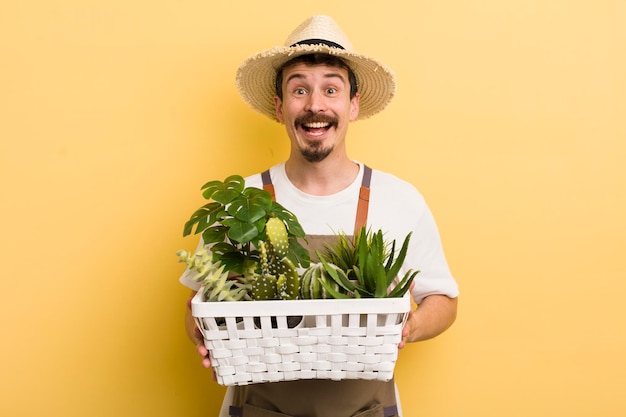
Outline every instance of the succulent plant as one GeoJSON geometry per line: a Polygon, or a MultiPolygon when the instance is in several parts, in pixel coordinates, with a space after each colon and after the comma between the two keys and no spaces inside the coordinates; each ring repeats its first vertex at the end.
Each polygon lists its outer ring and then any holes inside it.
{"type": "Polygon", "coordinates": [[[218,261],[213,263],[209,249],[204,247],[199,249],[192,255],[186,251],[180,249],[177,253],[180,261],[187,263],[187,269],[194,273],[192,279],[197,282],[201,283],[203,290],[203,296],[206,301],[231,301],[250,300],[249,292],[252,286],[242,277],[229,277],[229,273],[225,270],[224,266],[218,261]]]}
{"type": "Polygon", "coordinates": [[[326,247],[324,253],[317,253],[321,263],[330,279],[320,279],[321,284],[330,295],[335,298],[402,297],[409,289],[415,277],[420,272],[409,270],[392,289],[392,285],[398,274],[407,254],[411,233],[406,236],[396,259],[395,254],[395,239],[390,245],[384,239],[382,230],[374,233],[363,227],[355,237],[354,243],[350,244],[346,235],[340,236],[337,244],[333,247],[326,247]],[[343,291],[336,291],[337,284],[343,291]],[[341,264],[340,268],[334,262],[341,264]]]}
{"type": "MultiPolygon", "coordinates": [[[[329,276],[327,271],[322,263],[315,263],[305,270],[300,280],[300,298],[305,299],[320,299],[335,298],[327,291],[322,282],[326,282],[333,287],[333,289],[340,293],[342,290],[329,276]]],[[[346,274],[339,266],[331,263],[329,267],[336,269],[338,274],[346,274]]]]}

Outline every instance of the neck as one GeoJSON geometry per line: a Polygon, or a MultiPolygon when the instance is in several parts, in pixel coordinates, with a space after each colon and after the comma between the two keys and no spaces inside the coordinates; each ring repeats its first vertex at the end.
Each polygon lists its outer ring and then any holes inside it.
{"type": "Polygon", "coordinates": [[[334,194],[346,188],[353,183],[359,172],[359,166],[345,155],[340,158],[334,158],[330,156],[320,162],[308,162],[302,158],[290,157],[285,164],[285,168],[287,176],[292,183],[300,190],[308,194],[317,195],[321,196],[334,194]]]}

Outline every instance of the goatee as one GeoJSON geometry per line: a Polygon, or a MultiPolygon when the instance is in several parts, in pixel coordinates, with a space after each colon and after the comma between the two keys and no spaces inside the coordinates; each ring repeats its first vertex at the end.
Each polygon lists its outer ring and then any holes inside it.
{"type": "Polygon", "coordinates": [[[301,149],[301,153],[304,158],[309,162],[319,162],[323,160],[331,153],[335,146],[323,147],[321,143],[313,142],[306,148],[301,149]]]}
{"type": "MultiPolygon", "coordinates": [[[[318,142],[309,142],[308,146],[300,150],[303,157],[309,162],[319,162],[325,159],[333,150],[334,146],[331,146],[324,148],[322,144],[318,142]]],[[[296,118],[294,125],[297,129],[300,125],[305,131],[306,129],[305,124],[316,123],[328,123],[327,129],[338,127],[338,118],[332,116],[321,114],[312,114],[308,113],[296,118]]]]}

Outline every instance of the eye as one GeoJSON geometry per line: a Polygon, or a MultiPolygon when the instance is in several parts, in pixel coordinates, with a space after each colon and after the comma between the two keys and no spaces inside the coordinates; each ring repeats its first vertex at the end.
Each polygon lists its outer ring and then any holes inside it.
{"type": "Polygon", "coordinates": [[[297,95],[304,95],[306,94],[306,90],[303,88],[297,88],[294,90],[294,94],[297,95]]]}
{"type": "Polygon", "coordinates": [[[338,90],[337,89],[333,87],[330,87],[326,89],[327,93],[331,95],[336,94],[338,90]]]}

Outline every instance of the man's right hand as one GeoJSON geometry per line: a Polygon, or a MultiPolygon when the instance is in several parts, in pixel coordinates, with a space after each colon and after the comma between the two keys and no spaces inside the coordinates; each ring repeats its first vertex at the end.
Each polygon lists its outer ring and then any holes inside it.
{"type": "Polygon", "coordinates": [[[211,368],[211,362],[209,357],[209,353],[208,349],[204,346],[204,340],[201,332],[196,325],[196,324],[191,312],[191,299],[195,296],[195,292],[192,292],[191,296],[187,300],[186,305],[187,305],[185,321],[186,328],[188,336],[191,340],[196,346],[197,353],[201,356],[202,360],[202,366],[205,368],[211,368]]]}

